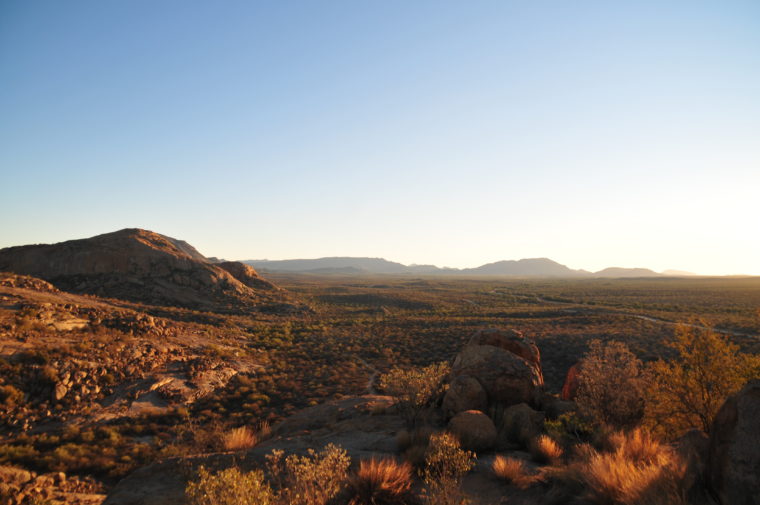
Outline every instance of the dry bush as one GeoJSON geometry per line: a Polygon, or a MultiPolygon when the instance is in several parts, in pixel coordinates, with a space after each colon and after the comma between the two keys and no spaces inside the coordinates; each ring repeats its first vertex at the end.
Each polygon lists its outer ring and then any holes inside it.
{"type": "Polygon", "coordinates": [[[414,368],[410,369],[394,368],[387,373],[380,376],[379,383],[381,389],[396,400],[396,405],[400,414],[406,422],[409,428],[413,428],[423,421],[431,406],[445,390],[444,381],[450,370],[447,362],[433,364],[421,369],[414,368]]]}
{"type": "Polygon", "coordinates": [[[349,505],[417,505],[420,501],[412,490],[412,467],[407,463],[399,463],[392,459],[379,459],[361,460],[359,468],[355,474],[349,478],[348,485],[349,505]]]}
{"type": "Polygon", "coordinates": [[[291,505],[324,505],[339,493],[347,481],[350,459],[345,450],[333,444],[329,444],[318,452],[308,448],[307,454],[302,456],[293,454],[283,460],[283,451],[277,449],[267,456],[268,468],[280,491],[280,503],[291,505]]]}
{"type": "Polygon", "coordinates": [[[603,343],[598,340],[591,340],[589,351],[584,356],[580,373],[578,378],[579,384],[576,400],[580,412],[594,422],[619,429],[636,426],[642,418],[644,410],[643,396],[646,383],[641,363],[623,342],[614,342],[603,343]]]}
{"type": "Polygon", "coordinates": [[[498,455],[494,460],[491,468],[494,475],[498,478],[516,486],[522,490],[528,487],[537,479],[533,476],[528,474],[524,461],[519,459],[498,455]]]}
{"type": "Polygon", "coordinates": [[[425,462],[425,467],[421,474],[426,485],[425,501],[431,505],[461,505],[467,503],[467,499],[461,489],[461,479],[474,467],[474,453],[462,449],[460,444],[455,436],[447,432],[441,432],[431,436],[425,462]]]}
{"type": "Polygon", "coordinates": [[[580,446],[573,461],[565,467],[552,469],[546,473],[560,486],[564,488],[566,495],[560,498],[555,488],[553,496],[557,503],[572,501],[571,497],[582,498],[591,504],[606,505],[686,505],[685,494],[682,483],[686,470],[686,465],[672,448],[655,440],[648,435],[636,430],[628,434],[621,433],[610,438],[609,451],[598,451],[585,443],[580,446]]]}
{"type": "Polygon", "coordinates": [[[560,462],[563,455],[563,450],[555,440],[546,435],[541,435],[533,440],[530,445],[530,451],[533,457],[538,463],[551,464],[556,464],[560,462]]]}
{"type": "Polygon", "coordinates": [[[276,505],[276,497],[270,486],[265,482],[263,472],[259,470],[244,473],[233,467],[215,473],[211,473],[201,466],[196,480],[189,482],[186,488],[186,495],[192,505],[276,505]]]}

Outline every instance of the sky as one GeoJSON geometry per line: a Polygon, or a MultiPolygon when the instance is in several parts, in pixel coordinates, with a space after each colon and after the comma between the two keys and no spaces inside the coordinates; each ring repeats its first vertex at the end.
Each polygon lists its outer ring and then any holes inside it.
{"type": "Polygon", "coordinates": [[[0,246],[58,242],[137,226],[190,242],[204,255],[235,259],[274,259],[355,256],[381,257],[408,264],[468,267],[505,259],[548,257],[574,268],[597,270],[611,266],[677,269],[716,275],[760,272],[760,1],[432,1],[278,0],[209,2],[137,0],[128,1],[0,1],[0,246]]]}

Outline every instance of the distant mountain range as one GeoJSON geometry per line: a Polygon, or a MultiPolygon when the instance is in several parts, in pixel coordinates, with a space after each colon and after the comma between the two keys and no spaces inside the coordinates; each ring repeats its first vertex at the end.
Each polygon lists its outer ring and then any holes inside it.
{"type": "Polygon", "coordinates": [[[655,277],[667,275],[676,276],[694,275],[687,272],[667,271],[661,274],[649,269],[641,268],[624,268],[614,267],[595,272],[571,269],[548,258],[535,258],[516,260],[507,260],[490,263],[474,268],[457,269],[453,268],[442,268],[431,265],[407,265],[378,258],[354,257],[326,257],[328,258],[283,260],[246,260],[242,262],[262,272],[285,272],[330,275],[371,275],[375,274],[452,275],[531,277],[607,277],[611,278],[630,277],[655,277]]]}

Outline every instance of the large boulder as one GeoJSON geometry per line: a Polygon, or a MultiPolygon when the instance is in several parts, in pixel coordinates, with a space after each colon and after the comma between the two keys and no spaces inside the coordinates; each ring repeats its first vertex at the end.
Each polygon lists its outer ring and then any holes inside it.
{"type": "Polygon", "coordinates": [[[721,505],[760,505],[760,378],[747,383],[742,390],[728,399],[721,408],[715,418],[711,432],[708,462],[708,483],[711,491],[721,505]]]}
{"type": "Polygon", "coordinates": [[[540,353],[535,343],[528,339],[519,331],[512,329],[505,330],[501,329],[492,328],[477,331],[469,340],[467,346],[489,345],[503,349],[512,353],[522,358],[540,370],[540,353]]]}
{"type": "Polygon", "coordinates": [[[525,403],[521,403],[516,405],[511,406],[504,410],[502,417],[502,429],[505,436],[512,442],[516,442],[525,447],[529,447],[532,440],[539,435],[542,431],[545,418],[545,414],[533,409],[525,403]]]}
{"type": "Polygon", "coordinates": [[[448,429],[452,433],[457,436],[463,448],[468,450],[479,451],[487,450],[493,448],[497,437],[497,431],[493,422],[487,415],[480,411],[474,410],[469,410],[460,413],[453,417],[449,423],[448,429]]]}
{"type": "Polygon", "coordinates": [[[444,397],[442,407],[446,416],[452,416],[460,412],[471,410],[475,410],[486,411],[488,404],[488,400],[486,392],[478,380],[468,375],[460,375],[452,380],[444,397]]]}
{"type": "Polygon", "coordinates": [[[474,378],[481,384],[487,395],[489,404],[498,404],[506,406],[522,403],[538,406],[543,388],[543,377],[541,369],[539,352],[534,343],[526,338],[519,332],[512,330],[481,330],[474,334],[468,343],[454,359],[451,375],[452,381],[461,376],[468,376],[474,378]]]}
{"type": "Polygon", "coordinates": [[[685,472],[682,481],[682,485],[689,503],[700,504],[709,503],[706,494],[706,484],[705,480],[706,466],[709,448],[709,439],[702,430],[692,429],[680,437],[675,443],[675,448],[678,454],[685,465],[685,472]]]}

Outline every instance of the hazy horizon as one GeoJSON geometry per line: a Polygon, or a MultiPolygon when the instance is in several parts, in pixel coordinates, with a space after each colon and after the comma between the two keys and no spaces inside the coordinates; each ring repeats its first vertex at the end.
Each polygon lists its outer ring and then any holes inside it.
{"type": "Polygon", "coordinates": [[[10,1],[0,4],[0,174],[0,247],[84,238],[125,228],[140,227],[189,242],[204,255],[236,259],[349,256],[462,268],[503,260],[546,257],[574,269],[596,271],[609,267],[676,269],[707,275],[760,275],[757,192],[760,173],[760,3],[751,1],[703,2],[495,2],[252,2],[198,3],[137,1],[127,3],[10,1]]]}

